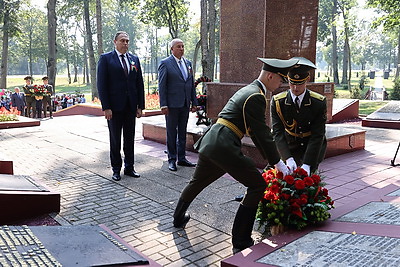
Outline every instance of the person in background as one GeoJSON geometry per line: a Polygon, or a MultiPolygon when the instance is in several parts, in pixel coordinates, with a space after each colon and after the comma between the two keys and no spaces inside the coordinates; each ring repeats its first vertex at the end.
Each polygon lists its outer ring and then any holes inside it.
{"type": "Polygon", "coordinates": [[[288,73],[288,77],[290,89],[274,96],[271,101],[271,114],[273,135],[279,151],[291,171],[295,170],[298,166],[304,169],[310,175],[318,169],[319,164],[324,158],[327,146],[327,141],[325,135],[325,126],[327,118],[327,106],[325,97],[306,88],[307,83],[310,79],[310,71],[316,69],[316,66],[308,59],[301,57],[296,57],[299,61],[288,73]]]}
{"type": "Polygon", "coordinates": [[[141,176],[135,171],[134,164],[134,142],[136,118],[140,118],[145,107],[144,86],[140,62],[138,57],[128,52],[129,42],[129,36],[126,32],[120,31],[115,34],[114,41],[115,50],[101,55],[98,62],[97,75],[97,85],[99,96],[104,114],[108,124],[110,140],[110,155],[113,174],[112,179],[116,181],[121,180],[120,171],[122,164],[122,160],[120,152],[121,148],[121,135],[123,132],[124,168],[124,175],[137,178],[141,176]]]}
{"type": "Polygon", "coordinates": [[[46,76],[42,78],[43,84],[48,93],[44,96],[43,103],[43,114],[45,119],[47,115],[47,107],[49,107],[49,114],[51,119],[53,118],[52,111],[53,113],[52,100],[52,96],[54,92],[53,90],[53,86],[49,84],[48,83],[48,77],[46,76]]]}
{"type": "Polygon", "coordinates": [[[187,125],[189,117],[189,111],[194,112],[197,110],[197,101],[192,68],[190,61],[183,57],[184,53],[184,44],[182,40],[178,39],[173,39],[169,45],[172,54],[168,57],[162,60],[158,68],[158,81],[161,112],[165,115],[166,123],[167,141],[168,167],[170,171],[177,171],[176,161],[179,166],[195,167],[197,165],[186,160],[186,139],[187,125]]]}
{"type": "Polygon", "coordinates": [[[257,79],[250,84],[238,90],[228,101],[223,110],[219,113],[217,122],[203,135],[195,145],[195,149],[199,152],[198,162],[192,179],[182,192],[173,215],[173,225],[179,228],[184,227],[191,217],[185,213],[191,203],[202,190],[226,173],[230,174],[233,178],[248,188],[240,204],[235,217],[232,229],[232,237],[233,253],[236,253],[255,244],[251,236],[259,202],[262,198],[267,185],[265,180],[252,159],[244,155],[241,150],[241,140],[245,134],[250,136],[263,158],[268,160],[268,163],[284,174],[288,174],[288,168],[281,159],[273,139],[270,129],[267,125],[265,115],[267,101],[266,96],[267,92],[276,90],[281,84],[288,71],[299,60],[283,60],[267,58],[259,58],[263,63],[263,67],[257,79]]]}
{"type": "Polygon", "coordinates": [[[23,94],[24,93],[20,93],[20,89],[19,87],[15,87],[14,89],[14,93],[11,96],[12,107],[15,107],[19,111],[21,116],[25,115],[24,114],[25,104],[25,98],[23,94]]]}
{"type": "Polygon", "coordinates": [[[25,116],[35,118],[36,116],[36,100],[31,90],[33,90],[33,85],[31,84],[32,80],[32,77],[30,76],[26,76],[24,79],[26,84],[23,87],[24,94],[25,98],[26,109],[25,116]]]}

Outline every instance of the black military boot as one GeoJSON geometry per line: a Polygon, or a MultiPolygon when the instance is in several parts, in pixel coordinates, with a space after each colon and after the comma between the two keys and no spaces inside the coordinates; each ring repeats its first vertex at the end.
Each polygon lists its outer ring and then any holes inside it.
{"type": "Polygon", "coordinates": [[[255,244],[251,236],[257,210],[257,207],[247,207],[241,204],[240,205],[237,212],[235,217],[232,229],[232,233],[233,255],[255,244]]]}
{"type": "Polygon", "coordinates": [[[180,198],[178,201],[173,217],[174,217],[173,223],[174,227],[179,228],[184,228],[189,220],[190,219],[190,215],[186,213],[187,210],[190,204],[190,202],[186,202],[184,201],[180,198]]]}

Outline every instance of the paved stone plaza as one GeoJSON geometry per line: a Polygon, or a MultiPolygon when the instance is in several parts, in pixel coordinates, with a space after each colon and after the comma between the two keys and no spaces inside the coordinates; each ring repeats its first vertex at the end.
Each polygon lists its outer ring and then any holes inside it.
{"type": "MultiPolygon", "coordinates": [[[[141,124],[146,118],[138,119],[136,142],[136,169],[142,176],[138,179],[123,176],[120,182],[112,182],[109,161],[108,129],[104,117],[75,115],[42,120],[41,126],[0,130],[1,158],[14,161],[14,175],[29,175],[61,193],[61,212],[54,218],[62,225],[94,225],[103,224],[150,258],[163,266],[220,266],[220,261],[231,256],[231,228],[238,203],[232,200],[244,191],[244,187],[228,176],[217,181],[198,196],[189,209],[192,217],[185,230],[178,230],[172,227],[172,213],[180,193],[191,177],[194,168],[178,167],[178,172],[170,172],[167,167],[167,159],[164,153],[165,145],[142,139],[141,124]]],[[[321,165],[321,169],[331,195],[335,200],[337,208],[373,193],[389,184],[400,186],[400,167],[390,167],[390,161],[393,157],[400,139],[398,130],[374,128],[362,128],[367,130],[365,150],[350,153],[326,159],[321,165]]],[[[361,128],[359,122],[350,124],[340,124],[340,127],[361,128]]],[[[188,152],[188,159],[195,162],[198,154],[188,152]]],[[[259,238],[261,234],[254,230],[254,236],[259,238]]]]}

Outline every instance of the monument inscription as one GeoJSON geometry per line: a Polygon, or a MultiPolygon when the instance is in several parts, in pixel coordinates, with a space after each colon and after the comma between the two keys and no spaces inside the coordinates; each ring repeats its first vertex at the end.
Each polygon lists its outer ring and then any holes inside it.
{"type": "Polygon", "coordinates": [[[314,231],[257,260],[258,263],[269,264],[280,266],[356,266],[367,267],[374,266],[378,261],[383,266],[400,266],[400,239],[388,237],[363,235],[339,233],[318,231],[314,231]]]}
{"type": "Polygon", "coordinates": [[[400,203],[396,202],[371,202],[355,210],[336,219],[335,221],[350,222],[362,223],[381,224],[400,225],[400,203]]]}

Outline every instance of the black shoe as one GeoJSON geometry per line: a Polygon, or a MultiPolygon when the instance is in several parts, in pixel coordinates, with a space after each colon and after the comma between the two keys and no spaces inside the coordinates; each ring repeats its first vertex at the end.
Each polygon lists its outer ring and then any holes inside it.
{"type": "Polygon", "coordinates": [[[135,178],[139,178],[140,176],[141,175],[134,170],[124,170],[124,175],[130,176],[135,178]]]}
{"type": "Polygon", "coordinates": [[[244,194],[243,194],[236,196],[234,200],[238,202],[241,202],[243,200],[244,196],[244,194]]]}
{"type": "Polygon", "coordinates": [[[120,173],[118,172],[114,172],[112,176],[112,179],[115,181],[120,181],[121,179],[120,173]]]}
{"type": "Polygon", "coordinates": [[[192,163],[185,159],[186,160],[179,161],[176,163],[180,166],[190,167],[194,167],[197,165],[194,163],[192,163]]]}
{"type": "Polygon", "coordinates": [[[177,171],[177,167],[175,162],[174,161],[170,161],[168,164],[168,169],[171,171],[177,171]]]}

